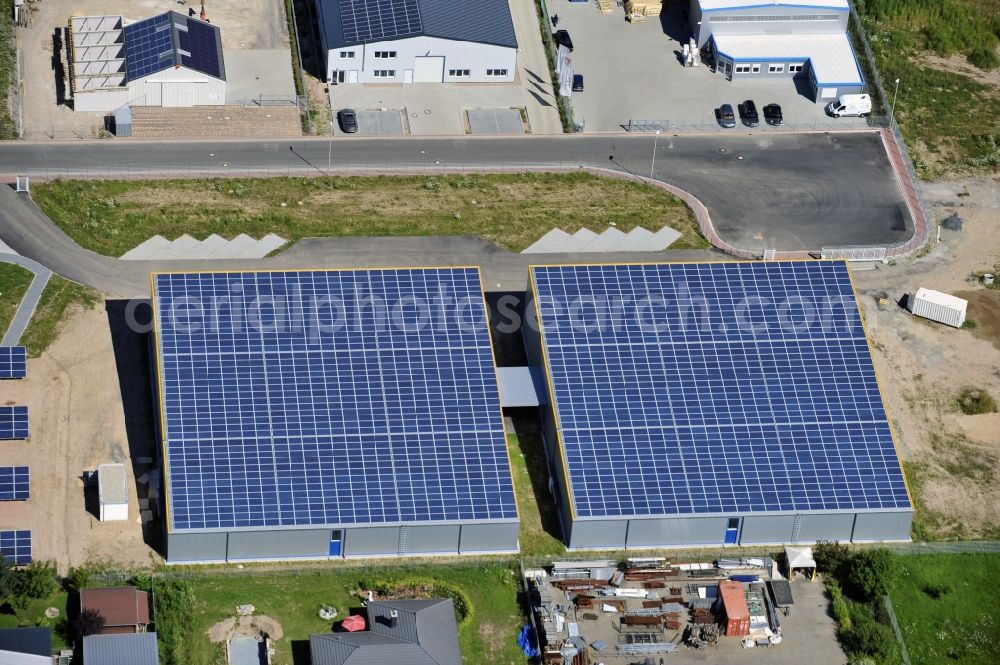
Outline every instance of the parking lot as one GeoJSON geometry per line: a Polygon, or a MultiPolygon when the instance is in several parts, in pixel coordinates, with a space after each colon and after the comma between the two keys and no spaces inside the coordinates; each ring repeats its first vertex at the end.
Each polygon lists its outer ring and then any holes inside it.
{"type": "MultiPolygon", "coordinates": [[[[656,124],[673,131],[705,131],[719,129],[714,110],[723,103],[730,103],[734,108],[745,99],[754,99],[759,110],[767,103],[779,103],[783,110],[785,129],[836,129],[865,127],[864,119],[827,117],[821,104],[815,103],[789,79],[740,80],[729,81],[704,64],[698,67],[684,67],[681,63],[682,46],[691,36],[679,2],[667,2],[660,17],[648,17],[643,23],[631,24],[625,21],[624,9],[617,7],[611,14],[602,14],[595,3],[572,3],[567,0],[547,0],[549,13],[559,17],[558,28],[568,30],[574,43],[572,62],[574,72],[585,76],[585,92],[572,94],[574,121],[584,126],[584,131],[622,131],[630,122],[656,124]]],[[[761,124],[758,131],[781,131],[761,124]]]]}

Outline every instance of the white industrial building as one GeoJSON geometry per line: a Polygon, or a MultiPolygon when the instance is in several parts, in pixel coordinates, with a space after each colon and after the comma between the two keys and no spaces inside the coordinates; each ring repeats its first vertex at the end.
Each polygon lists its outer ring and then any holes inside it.
{"type": "Polygon", "coordinates": [[[71,66],[70,78],[74,110],[88,112],[110,112],[128,105],[178,107],[226,104],[226,80],[220,29],[206,22],[175,12],[167,12],[157,16],[133,22],[116,15],[72,17],[70,22],[71,66]]]}
{"type": "Polygon", "coordinates": [[[690,19],[695,41],[719,74],[729,79],[770,78],[800,79],[806,82],[815,102],[826,102],[841,95],[863,92],[864,78],[847,34],[850,7],[846,0],[691,0],[690,19]]]}
{"type": "Polygon", "coordinates": [[[377,0],[316,0],[316,10],[327,81],[333,85],[356,83],[421,83],[510,82],[514,80],[517,61],[517,41],[507,0],[465,0],[458,2],[443,0],[404,0],[388,3],[377,0]]]}

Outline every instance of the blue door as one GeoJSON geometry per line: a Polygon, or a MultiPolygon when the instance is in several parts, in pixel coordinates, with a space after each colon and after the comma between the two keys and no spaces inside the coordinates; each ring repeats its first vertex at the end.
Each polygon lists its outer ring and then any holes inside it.
{"type": "Polygon", "coordinates": [[[332,530],[329,546],[329,557],[338,557],[342,556],[342,530],[332,530]]]}
{"type": "Polygon", "coordinates": [[[730,545],[734,545],[738,543],[739,525],[740,521],[739,518],[729,518],[724,538],[724,544],[730,545]]]}

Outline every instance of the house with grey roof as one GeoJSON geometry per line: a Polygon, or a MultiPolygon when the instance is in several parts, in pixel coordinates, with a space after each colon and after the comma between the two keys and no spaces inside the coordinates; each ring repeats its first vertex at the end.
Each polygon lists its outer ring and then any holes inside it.
{"type": "Polygon", "coordinates": [[[507,0],[318,0],[314,0],[327,80],[332,85],[363,83],[431,83],[510,82],[514,80],[517,61],[517,40],[507,0]]]}
{"type": "Polygon", "coordinates": [[[390,663],[413,665],[462,665],[453,602],[449,599],[429,599],[425,600],[400,600],[368,603],[369,630],[315,635],[310,636],[311,665],[383,665],[390,663]]]}
{"type": "Polygon", "coordinates": [[[157,635],[154,631],[153,632],[133,633],[90,635],[83,638],[83,665],[159,665],[157,635]]]}

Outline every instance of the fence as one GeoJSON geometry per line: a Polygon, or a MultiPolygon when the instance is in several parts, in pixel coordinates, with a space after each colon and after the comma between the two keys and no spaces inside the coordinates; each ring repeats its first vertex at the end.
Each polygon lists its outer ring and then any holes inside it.
{"type": "MultiPolygon", "coordinates": [[[[731,132],[735,130],[723,128],[714,116],[707,115],[701,118],[675,119],[629,119],[620,125],[628,133],[668,132],[731,132]]],[[[753,130],[758,132],[786,131],[790,132],[821,131],[825,132],[840,131],[863,131],[873,129],[866,118],[846,117],[840,118],[816,117],[812,119],[798,119],[786,121],[781,126],[772,126],[762,122],[753,130]]]]}
{"type": "Polygon", "coordinates": [[[895,636],[900,646],[900,654],[904,665],[911,665],[904,639],[890,598],[887,594],[883,599],[885,608],[887,612],[895,636]]]}
{"type": "MultiPolygon", "coordinates": [[[[289,11],[288,21],[290,33],[290,38],[294,41],[296,59],[295,64],[297,68],[295,75],[296,80],[299,82],[301,97],[304,101],[304,110],[301,115],[304,119],[305,129],[307,134],[312,134],[313,130],[310,109],[310,102],[305,70],[303,64],[301,45],[297,26],[298,22],[294,6],[294,0],[290,0],[285,3],[286,11],[289,11]]],[[[300,99],[297,95],[296,100],[300,99]]]]}

